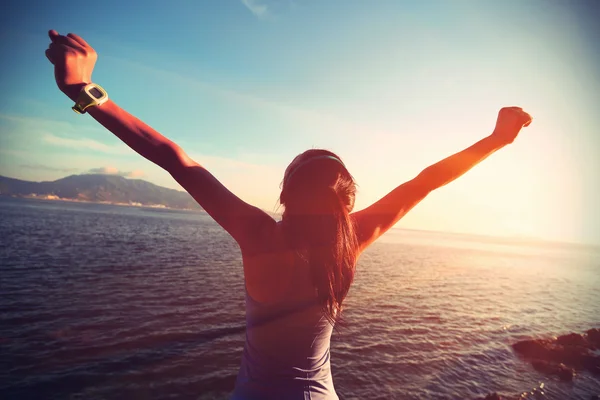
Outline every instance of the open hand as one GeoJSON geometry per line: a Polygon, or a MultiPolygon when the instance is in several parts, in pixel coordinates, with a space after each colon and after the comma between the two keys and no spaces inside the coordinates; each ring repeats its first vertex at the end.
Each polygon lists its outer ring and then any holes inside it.
{"type": "Polygon", "coordinates": [[[528,126],[532,121],[532,117],[521,108],[517,107],[505,107],[500,110],[498,116],[495,129],[492,136],[500,139],[503,143],[508,144],[513,142],[522,128],[528,126]]]}
{"type": "Polygon", "coordinates": [[[55,78],[58,88],[73,100],[84,85],[92,82],[91,78],[95,63],[97,59],[97,55],[93,48],[77,35],[70,33],[65,36],[59,34],[54,30],[50,30],[49,35],[51,42],[45,53],[50,62],[54,65],[55,78]]]}

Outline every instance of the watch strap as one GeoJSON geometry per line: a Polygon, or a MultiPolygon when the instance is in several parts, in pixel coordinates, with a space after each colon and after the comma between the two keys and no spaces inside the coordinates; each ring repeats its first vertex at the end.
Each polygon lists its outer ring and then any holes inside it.
{"type": "Polygon", "coordinates": [[[88,108],[98,105],[103,104],[108,98],[105,90],[98,85],[90,83],[85,86],[81,89],[75,102],[75,104],[72,108],[73,111],[79,114],[84,114],[88,108]],[[93,89],[100,90],[104,95],[100,100],[93,98],[87,90],[90,86],[93,89]]]}
{"type": "Polygon", "coordinates": [[[83,114],[87,111],[85,110],[92,104],[85,104],[85,102],[81,101],[77,101],[75,105],[72,108],[76,113],[83,114]]]}

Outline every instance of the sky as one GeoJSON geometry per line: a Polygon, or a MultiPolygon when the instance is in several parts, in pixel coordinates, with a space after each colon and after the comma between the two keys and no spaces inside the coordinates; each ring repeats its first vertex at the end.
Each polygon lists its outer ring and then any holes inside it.
{"type": "Polygon", "coordinates": [[[544,0],[472,1],[328,0],[110,1],[75,3],[58,0],[51,2],[11,1],[0,18],[0,93],[0,175],[35,181],[53,180],[72,174],[99,172],[139,178],[167,187],[179,188],[169,174],[137,155],[87,115],[74,114],[70,100],[56,88],[51,65],[45,58],[48,29],[81,35],[99,54],[92,80],[105,88],[116,103],[170,138],[244,200],[268,211],[276,211],[283,171],[295,156],[308,148],[326,148],[340,155],[359,184],[355,209],[364,208],[432,164],[491,134],[501,106],[521,106],[535,118],[513,144],[499,151],[458,180],[432,193],[396,226],[403,228],[600,243],[600,116],[600,28],[596,25],[600,2],[544,0]]]}

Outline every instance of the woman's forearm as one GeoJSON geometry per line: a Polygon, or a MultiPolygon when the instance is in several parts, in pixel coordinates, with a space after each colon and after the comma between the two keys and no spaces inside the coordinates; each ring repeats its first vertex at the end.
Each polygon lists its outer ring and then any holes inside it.
{"type": "Polygon", "coordinates": [[[166,146],[174,144],[171,141],[149,126],[137,118],[121,108],[117,104],[109,99],[106,103],[98,107],[93,107],[88,111],[91,116],[131,148],[139,154],[150,161],[166,169],[171,160],[167,159],[172,152],[165,151],[166,146]]]}
{"type": "Polygon", "coordinates": [[[110,99],[100,106],[88,108],[87,112],[102,125],[120,139],[132,149],[150,161],[166,169],[170,166],[173,151],[167,151],[173,148],[175,144],[148,125],[123,109],[110,99]]]}
{"type": "Polygon", "coordinates": [[[487,157],[506,145],[492,135],[483,139],[466,149],[442,160],[428,167],[419,174],[418,181],[430,190],[433,190],[443,186],[453,181],[464,174],[487,157]]]}

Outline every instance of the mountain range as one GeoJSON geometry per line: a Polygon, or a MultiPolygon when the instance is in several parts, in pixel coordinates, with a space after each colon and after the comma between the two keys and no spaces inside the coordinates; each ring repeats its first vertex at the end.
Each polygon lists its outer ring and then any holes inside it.
{"type": "Polygon", "coordinates": [[[61,199],[75,201],[100,202],[118,204],[125,204],[183,209],[202,209],[188,193],[155,185],[149,182],[138,179],[128,179],[115,175],[89,174],[68,176],[64,178],[49,182],[33,182],[0,176],[0,196],[31,197],[50,199],[61,199]]]}

